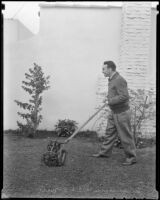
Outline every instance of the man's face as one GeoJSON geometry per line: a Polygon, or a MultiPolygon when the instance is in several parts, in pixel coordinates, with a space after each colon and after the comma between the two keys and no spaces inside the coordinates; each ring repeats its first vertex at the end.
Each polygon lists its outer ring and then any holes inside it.
{"type": "Polygon", "coordinates": [[[111,68],[107,68],[107,64],[106,64],[104,65],[103,65],[102,69],[102,73],[103,73],[105,77],[110,77],[112,69],[111,71],[111,68]]]}

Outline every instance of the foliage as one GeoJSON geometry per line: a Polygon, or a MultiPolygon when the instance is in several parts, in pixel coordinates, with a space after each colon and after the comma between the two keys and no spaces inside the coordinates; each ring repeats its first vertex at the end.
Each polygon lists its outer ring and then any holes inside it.
{"type": "Polygon", "coordinates": [[[6,130],[4,130],[4,134],[10,134],[11,136],[11,134],[15,135],[19,135],[20,133],[19,129],[14,129],[16,130],[10,129],[6,130]]]}
{"type": "Polygon", "coordinates": [[[42,120],[42,116],[43,115],[39,114],[42,109],[41,104],[42,106],[42,93],[46,90],[50,88],[49,83],[49,76],[45,77],[43,71],[42,73],[42,68],[35,63],[34,62],[34,66],[31,70],[31,68],[29,68],[29,73],[25,73],[25,78],[29,81],[22,81],[22,88],[27,92],[28,92],[31,97],[31,98],[28,103],[21,102],[17,100],[15,100],[16,104],[21,108],[25,110],[28,110],[28,112],[26,113],[17,112],[19,116],[26,120],[26,124],[22,124],[21,122],[17,121],[17,124],[20,130],[21,131],[32,137],[34,136],[38,127],[42,120]]]}
{"type": "Polygon", "coordinates": [[[84,130],[86,131],[81,131],[74,137],[78,137],[91,138],[96,138],[97,139],[98,138],[97,133],[96,131],[88,130],[84,130]]]}
{"type": "Polygon", "coordinates": [[[134,136],[136,146],[137,144],[137,138],[141,136],[142,135],[141,130],[143,121],[144,121],[147,119],[153,119],[153,118],[155,115],[155,102],[153,98],[154,93],[153,92],[152,90],[147,91],[143,89],[133,90],[129,89],[130,99],[131,115],[131,125],[134,136]]]}
{"type": "Polygon", "coordinates": [[[58,136],[62,136],[64,137],[72,135],[74,131],[79,127],[77,127],[78,123],[77,122],[73,120],[66,119],[64,120],[59,120],[57,124],[55,126],[55,130],[58,136]]]}
{"type": "MultiPolygon", "coordinates": [[[[155,115],[155,101],[153,100],[153,96],[154,94],[152,90],[149,90],[148,92],[143,89],[133,90],[129,89],[130,100],[131,116],[131,125],[132,131],[134,135],[135,144],[137,148],[142,148],[140,147],[144,145],[144,142],[141,138],[142,134],[141,130],[143,121],[144,121],[147,119],[153,119],[153,118],[155,115]]],[[[120,138],[118,137],[114,145],[121,148],[122,146],[120,140],[120,138]]]]}
{"type": "MultiPolygon", "coordinates": [[[[142,125],[145,120],[155,120],[155,114],[156,108],[155,110],[156,102],[155,104],[154,94],[155,96],[153,89],[151,89],[148,91],[143,89],[139,89],[135,90],[129,89],[130,100],[131,116],[131,126],[134,136],[136,146],[138,146],[140,141],[140,139],[139,139],[142,135],[142,125]]],[[[94,127],[96,123],[99,122],[98,128],[97,130],[99,133],[102,129],[103,130],[105,123],[109,113],[107,107],[100,115],[96,121],[94,125],[94,127]]],[[[120,140],[119,136],[115,142],[115,146],[119,147],[121,148],[122,146],[120,140]]],[[[102,101],[105,102],[105,100],[107,97],[106,93],[102,94],[101,95],[104,100],[102,101]]],[[[103,140],[103,138],[99,139],[102,140],[103,140]]]]}

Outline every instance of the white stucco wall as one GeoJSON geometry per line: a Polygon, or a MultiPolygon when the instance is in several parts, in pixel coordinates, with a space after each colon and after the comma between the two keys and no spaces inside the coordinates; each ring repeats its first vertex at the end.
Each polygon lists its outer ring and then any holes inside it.
{"type": "MultiPolygon", "coordinates": [[[[154,28],[156,23],[155,13],[152,12],[151,7],[151,2],[124,2],[123,7],[122,23],[121,38],[120,58],[119,67],[119,71],[123,77],[124,76],[127,81],[129,89],[145,89],[150,90],[151,88],[155,90],[155,71],[156,65],[151,65],[153,61],[156,61],[156,53],[155,43],[156,37],[155,32],[156,32],[154,28]],[[153,23],[154,20],[154,27],[153,23]]],[[[145,120],[141,128],[142,134],[146,136],[147,135],[155,134],[156,130],[155,129],[155,116],[151,119],[145,120]]],[[[106,115],[103,119],[99,120],[101,131],[101,133],[105,134],[105,130],[107,125],[106,115]]],[[[102,80],[101,79],[101,91],[106,91],[106,85],[105,81],[102,85],[102,80]]],[[[99,129],[99,126],[96,128],[99,129]]]]}
{"type": "MultiPolygon", "coordinates": [[[[29,67],[35,62],[43,67],[45,74],[51,76],[51,88],[44,93],[42,115],[43,113],[43,120],[39,128],[53,130],[56,120],[67,118],[75,120],[81,124],[91,115],[95,112],[96,100],[96,87],[98,75],[101,74],[101,68],[104,60],[113,60],[117,65],[117,71],[118,69],[119,50],[120,42],[121,12],[121,8],[81,8],[53,7],[51,8],[41,8],[40,21],[40,30],[37,35],[26,40],[16,42],[5,46],[4,65],[4,129],[17,128],[16,120],[20,119],[17,114],[18,106],[14,103],[14,99],[25,100],[28,96],[21,87],[21,83],[24,78],[24,73],[27,72],[29,67]]],[[[155,44],[152,40],[152,63],[154,66],[155,54],[155,44]]],[[[155,40],[154,36],[155,28],[155,22],[152,23],[153,29],[153,40],[155,40]]],[[[93,121],[85,127],[86,129],[92,126],[93,121]]]]}
{"type": "Polygon", "coordinates": [[[11,43],[18,42],[20,40],[24,40],[32,37],[33,36],[35,35],[27,28],[18,20],[14,19],[4,19],[4,29],[3,33],[4,37],[4,45],[10,45],[11,43]]]}
{"type": "Polygon", "coordinates": [[[3,23],[4,23],[4,32],[3,30],[4,41],[5,45],[7,43],[9,43],[9,44],[18,40],[18,34],[17,21],[15,20],[5,19],[3,23]],[[12,32],[12,34],[9,33],[12,32]]]}
{"type": "Polygon", "coordinates": [[[150,57],[149,70],[151,77],[151,81],[153,81],[156,85],[156,40],[157,42],[156,36],[156,32],[157,20],[157,16],[158,12],[156,10],[152,10],[151,15],[151,34],[150,49],[150,57]]]}

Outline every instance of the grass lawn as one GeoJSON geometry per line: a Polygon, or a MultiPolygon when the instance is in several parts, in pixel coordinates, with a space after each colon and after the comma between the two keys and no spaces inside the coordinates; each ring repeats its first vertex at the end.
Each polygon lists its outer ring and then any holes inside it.
{"type": "MultiPolygon", "coordinates": [[[[147,198],[149,199],[158,198],[158,194],[155,188],[155,146],[137,150],[137,157],[138,163],[131,166],[122,166],[121,163],[124,158],[123,149],[114,148],[112,158],[95,158],[90,156],[98,151],[101,143],[97,141],[92,141],[87,138],[75,138],[64,146],[68,153],[65,166],[61,167],[48,167],[40,164],[41,155],[46,151],[47,144],[49,140],[44,138],[38,139],[25,138],[6,134],[8,135],[4,135],[4,158],[3,180],[3,186],[2,197],[53,197],[51,198],[60,197],[81,197],[104,198],[147,198]]],[[[65,140],[61,138],[58,140],[65,140]]]]}

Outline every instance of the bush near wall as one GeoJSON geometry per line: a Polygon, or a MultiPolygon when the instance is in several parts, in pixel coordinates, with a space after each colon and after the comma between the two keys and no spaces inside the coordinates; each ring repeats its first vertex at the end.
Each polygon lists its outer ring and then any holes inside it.
{"type": "Polygon", "coordinates": [[[58,121],[55,126],[55,131],[57,134],[57,136],[60,136],[65,137],[70,136],[75,132],[78,127],[77,128],[78,123],[76,121],[68,119],[63,119],[65,120],[58,120],[58,121]]]}
{"type": "Polygon", "coordinates": [[[75,137],[78,138],[84,137],[87,138],[93,138],[98,139],[98,135],[96,131],[88,130],[84,130],[86,131],[81,131],[78,133],[77,134],[75,137]]]}
{"type": "MultiPolygon", "coordinates": [[[[156,118],[156,106],[155,108],[156,103],[154,97],[154,92],[153,90],[149,90],[149,91],[143,89],[133,90],[129,89],[130,99],[130,105],[132,114],[131,116],[131,120],[132,130],[136,141],[136,137],[147,137],[147,134],[145,134],[146,131],[148,127],[147,128],[148,123],[154,123],[156,118]]],[[[154,127],[154,124],[151,125],[154,127]]]]}
{"type": "Polygon", "coordinates": [[[7,129],[9,130],[4,130],[3,133],[6,134],[20,134],[20,133],[18,129],[15,130],[11,129],[7,129]]]}
{"type": "MultiPolygon", "coordinates": [[[[57,136],[57,132],[55,130],[51,131],[45,129],[43,130],[37,130],[37,134],[36,134],[35,138],[40,138],[55,137],[59,137],[61,136],[57,136]]],[[[76,136],[74,137],[77,138],[93,138],[97,139],[99,138],[97,132],[95,131],[89,130],[86,130],[78,132],[76,136]]],[[[14,135],[25,136],[17,129],[18,130],[9,129],[8,130],[4,130],[4,134],[10,135],[14,135]]]]}
{"type": "MultiPolygon", "coordinates": [[[[55,131],[50,131],[45,129],[43,130],[37,130],[36,134],[34,138],[43,138],[52,137],[56,137],[57,136],[55,131]]],[[[8,130],[4,130],[4,134],[11,135],[15,135],[24,137],[28,137],[22,133],[22,132],[17,129],[17,130],[10,129],[8,130]]]]}
{"type": "MultiPolygon", "coordinates": [[[[154,141],[153,143],[155,143],[155,135],[151,132],[149,133],[145,131],[150,131],[150,129],[148,130],[148,126],[153,127],[152,129],[153,133],[155,131],[156,111],[156,106],[155,93],[154,89],[147,90],[141,89],[134,90],[129,88],[128,90],[129,92],[130,98],[131,118],[131,124],[133,133],[135,138],[135,142],[137,147],[140,145],[143,146],[142,142],[143,143],[147,143],[147,141],[154,141]]],[[[107,124],[108,110],[106,109],[107,110],[103,112],[98,119],[99,123],[97,129],[100,133],[100,130],[105,131],[107,124]]],[[[119,137],[115,142],[115,146],[121,147],[120,141],[119,137]]],[[[107,97],[106,93],[100,93],[100,95],[103,100],[107,97]]],[[[102,142],[106,139],[102,135],[98,140],[102,142]]]]}

